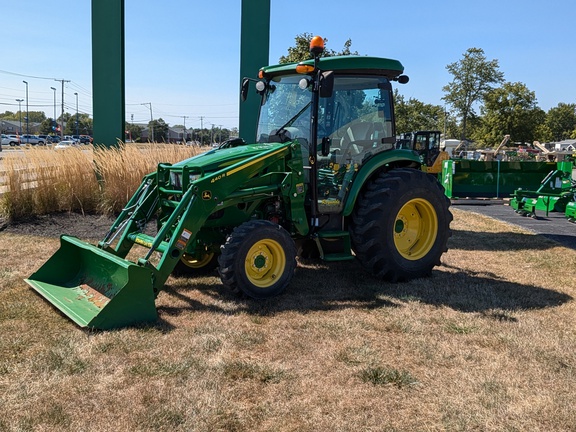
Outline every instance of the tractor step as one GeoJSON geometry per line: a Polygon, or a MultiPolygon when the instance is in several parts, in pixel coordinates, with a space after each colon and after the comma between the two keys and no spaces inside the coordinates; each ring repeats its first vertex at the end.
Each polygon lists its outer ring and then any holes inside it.
{"type": "Polygon", "coordinates": [[[315,238],[316,244],[317,244],[321,259],[328,261],[342,261],[355,259],[352,253],[350,236],[348,231],[338,230],[333,231],[324,231],[318,232],[315,238]]]}

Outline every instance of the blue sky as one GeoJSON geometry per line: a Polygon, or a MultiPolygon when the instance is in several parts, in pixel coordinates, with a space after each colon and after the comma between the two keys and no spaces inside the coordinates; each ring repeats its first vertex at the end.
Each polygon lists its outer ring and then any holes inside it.
{"type": "MultiPolygon", "coordinates": [[[[339,51],[347,39],[352,39],[352,49],[363,55],[395,58],[402,62],[411,82],[398,88],[402,94],[426,103],[442,105],[442,87],[452,79],[446,70],[447,64],[460,60],[469,47],[482,48],[488,60],[497,59],[506,81],[523,83],[536,94],[539,106],[546,111],[560,103],[576,103],[576,33],[573,29],[576,5],[572,0],[553,0],[546,5],[542,2],[513,0],[487,0],[482,2],[440,1],[333,0],[326,2],[295,0],[271,0],[270,64],[274,64],[294,43],[295,36],[305,32],[317,34],[328,39],[327,47],[339,51]]],[[[210,2],[191,0],[125,0],[126,18],[126,113],[128,121],[147,122],[150,116],[149,107],[141,104],[152,103],[154,118],[162,118],[171,125],[186,123],[186,127],[196,127],[213,125],[231,128],[238,125],[239,50],[241,0],[214,0],[210,2]]],[[[42,110],[52,118],[54,94],[50,87],[56,87],[57,115],[60,115],[61,84],[53,79],[71,80],[65,86],[65,111],[75,113],[77,92],[79,112],[92,113],[91,60],[91,2],[87,0],[20,0],[5,3],[1,9],[0,34],[0,112],[18,110],[17,98],[25,99],[25,79],[29,84],[29,110],[42,110]]]]}

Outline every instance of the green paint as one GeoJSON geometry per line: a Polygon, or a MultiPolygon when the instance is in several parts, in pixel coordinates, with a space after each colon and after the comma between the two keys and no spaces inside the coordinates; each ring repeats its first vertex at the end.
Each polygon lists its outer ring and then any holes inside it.
{"type": "Polygon", "coordinates": [[[518,188],[533,190],[538,188],[542,180],[548,173],[556,168],[556,162],[535,162],[531,161],[525,162],[515,161],[509,162],[491,161],[462,160],[452,160],[444,162],[442,173],[439,179],[445,190],[446,195],[450,198],[507,198],[518,188]]]}
{"type": "MultiPolygon", "coordinates": [[[[242,0],[241,34],[240,63],[240,74],[238,86],[239,91],[243,77],[257,78],[258,70],[269,63],[270,5],[270,0],[242,0]]],[[[239,136],[247,142],[256,142],[256,132],[260,102],[260,97],[252,92],[245,102],[240,102],[239,123],[239,136]]]]}
{"type": "Polygon", "coordinates": [[[125,135],[125,82],[124,21],[124,0],[92,0],[92,80],[94,131],[94,144],[109,147],[116,146],[119,140],[124,141],[125,135]]]}

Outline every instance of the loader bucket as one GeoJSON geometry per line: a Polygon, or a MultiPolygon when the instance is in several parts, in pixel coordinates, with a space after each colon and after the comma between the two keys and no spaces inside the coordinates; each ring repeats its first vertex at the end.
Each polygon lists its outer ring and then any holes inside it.
{"type": "Polygon", "coordinates": [[[157,320],[153,287],[153,277],[152,270],[137,265],[71,236],[62,236],[60,249],[36,272],[24,281],[80,326],[98,329],[109,329],[123,327],[128,325],[157,320]]]}

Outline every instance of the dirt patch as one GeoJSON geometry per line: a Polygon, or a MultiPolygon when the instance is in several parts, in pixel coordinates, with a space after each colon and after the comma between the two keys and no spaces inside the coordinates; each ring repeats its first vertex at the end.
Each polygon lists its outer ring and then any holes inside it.
{"type": "Polygon", "coordinates": [[[0,220],[0,230],[7,233],[32,235],[44,237],[58,237],[63,234],[75,236],[82,239],[94,239],[99,240],[103,238],[114,221],[111,217],[100,215],[83,215],[75,213],[59,213],[54,214],[35,216],[28,220],[14,223],[10,223],[0,220]]]}

